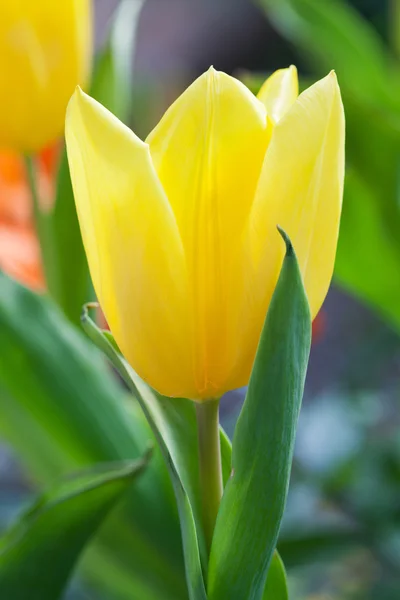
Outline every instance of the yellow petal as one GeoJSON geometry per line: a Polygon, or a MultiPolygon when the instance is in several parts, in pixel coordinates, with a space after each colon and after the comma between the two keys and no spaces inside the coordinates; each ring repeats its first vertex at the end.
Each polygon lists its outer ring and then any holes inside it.
{"type": "Polygon", "coordinates": [[[90,0],[65,0],[58,2],[51,0],[17,0],[1,2],[0,32],[0,148],[8,148],[23,152],[36,152],[62,134],[67,103],[77,84],[84,84],[89,73],[91,54],[91,26],[92,20],[90,0]]]}
{"type": "Polygon", "coordinates": [[[344,171],[344,115],[340,92],[334,72],[302,93],[292,107],[275,127],[262,171],[248,228],[248,235],[255,275],[254,280],[265,289],[255,293],[258,299],[264,296],[262,312],[265,311],[279,273],[283,254],[283,245],[275,226],[280,225],[289,235],[296,251],[310,305],[312,316],[316,315],[324,299],[331,281],[336,250],[342,202],[344,171]]]}
{"type": "Polygon", "coordinates": [[[298,95],[298,77],[296,67],[292,65],[288,68],[275,71],[265,82],[261,88],[257,96],[261,102],[265,105],[268,115],[274,123],[278,122],[295,101],[298,95]]]}
{"type": "Polygon", "coordinates": [[[197,397],[210,397],[232,387],[232,364],[238,351],[237,338],[241,320],[237,313],[238,302],[237,296],[246,293],[236,276],[235,269],[238,258],[238,240],[249,213],[268,140],[267,124],[265,107],[237,80],[211,68],[188,88],[169,109],[148,139],[153,162],[175,215],[184,245],[188,268],[190,313],[192,314],[194,335],[191,347],[195,369],[197,397]]]}
{"type": "Polygon", "coordinates": [[[69,104],[66,122],[66,136],[68,156],[79,220],[94,286],[108,322],[117,342],[127,359],[140,376],[164,394],[178,396],[192,389],[192,368],[189,348],[189,333],[187,311],[187,279],[183,248],[174,216],[152,164],[148,146],[103,107],[78,89],[69,104]]]}

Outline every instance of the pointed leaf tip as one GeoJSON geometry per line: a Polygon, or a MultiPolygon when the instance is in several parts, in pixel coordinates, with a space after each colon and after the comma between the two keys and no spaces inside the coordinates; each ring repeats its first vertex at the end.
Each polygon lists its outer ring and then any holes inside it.
{"type": "Polygon", "coordinates": [[[278,224],[277,226],[278,232],[279,232],[286,246],[286,256],[295,256],[295,252],[293,246],[289,237],[285,231],[278,224]]]}

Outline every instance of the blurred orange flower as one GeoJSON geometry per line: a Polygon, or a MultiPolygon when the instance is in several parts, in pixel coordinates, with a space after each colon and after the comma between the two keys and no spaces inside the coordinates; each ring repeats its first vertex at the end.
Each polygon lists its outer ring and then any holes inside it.
{"type": "MultiPolygon", "coordinates": [[[[9,151],[0,153],[0,269],[26,285],[38,291],[43,291],[45,286],[40,257],[40,248],[35,232],[32,214],[31,196],[26,177],[23,159],[18,154],[9,151]]],[[[40,198],[46,208],[50,208],[54,197],[55,185],[55,175],[59,152],[58,144],[45,149],[38,157],[38,181],[40,198]]]]}

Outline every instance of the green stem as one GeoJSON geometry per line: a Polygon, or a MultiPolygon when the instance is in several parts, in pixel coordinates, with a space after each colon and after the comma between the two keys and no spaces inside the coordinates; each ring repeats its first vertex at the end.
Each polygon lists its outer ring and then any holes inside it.
{"type": "Polygon", "coordinates": [[[34,157],[27,155],[24,158],[28,184],[30,189],[32,201],[33,213],[36,231],[39,241],[43,268],[48,292],[57,299],[57,274],[55,254],[55,248],[53,240],[53,235],[50,216],[40,208],[40,200],[37,182],[37,172],[34,157]]]}
{"type": "Polygon", "coordinates": [[[198,428],[199,458],[202,513],[205,537],[208,553],[210,550],[215,524],[223,489],[220,444],[219,421],[219,400],[211,400],[200,403],[196,403],[196,408],[198,428]]]}

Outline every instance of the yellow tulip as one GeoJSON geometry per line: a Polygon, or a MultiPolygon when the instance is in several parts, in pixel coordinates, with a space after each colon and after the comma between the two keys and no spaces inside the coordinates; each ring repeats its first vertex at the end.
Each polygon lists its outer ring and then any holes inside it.
{"type": "Polygon", "coordinates": [[[154,388],[165,395],[203,400],[247,384],[260,334],[283,259],[284,245],[275,227],[279,224],[289,235],[296,250],[313,317],[318,312],[330,283],[334,262],[341,209],[344,168],[344,114],[335,73],[330,74],[297,97],[297,73],[294,67],[274,74],[256,98],[241,82],[212,68],[200,77],[178,98],[144,142],[93,99],[78,89],[69,104],[66,125],[67,148],[78,214],[95,289],[117,343],[135,371],[154,388]]]}
{"type": "Polygon", "coordinates": [[[31,153],[39,150],[62,134],[67,103],[77,84],[84,84],[89,72],[91,53],[91,0],[10,0],[1,2],[0,18],[0,148],[6,148],[25,153],[31,153]]]}

